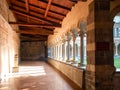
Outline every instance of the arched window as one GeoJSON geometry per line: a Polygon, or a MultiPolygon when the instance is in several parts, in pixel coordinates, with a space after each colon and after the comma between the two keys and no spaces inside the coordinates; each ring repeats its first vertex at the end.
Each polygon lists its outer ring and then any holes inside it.
{"type": "Polygon", "coordinates": [[[113,34],[114,38],[114,66],[118,69],[120,69],[120,13],[119,13],[114,17],[113,21],[114,21],[113,32],[114,36],[113,34]]]}

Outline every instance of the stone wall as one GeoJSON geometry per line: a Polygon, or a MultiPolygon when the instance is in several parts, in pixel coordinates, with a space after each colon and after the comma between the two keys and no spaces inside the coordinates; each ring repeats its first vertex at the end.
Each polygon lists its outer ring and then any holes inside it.
{"type": "Polygon", "coordinates": [[[19,39],[19,33],[18,35],[15,31],[19,30],[18,29],[18,27],[17,26],[13,26],[11,27],[8,22],[12,20],[12,21],[16,21],[15,17],[14,16],[10,10],[9,10],[6,0],[0,0],[0,78],[6,77],[8,74],[9,73],[13,71],[13,67],[18,67],[18,63],[19,51],[20,40],[19,39]],[[17,55],[17,58],[14,57],[17,55]]]}
{"type": "Polygon", "coordinates": [[[20,52],[21,60],[42,60],[45,56],[45,43],[43,42],[21,42],[21,46],[19,47],[21,47],[20,52]]]}
{"type": "Polygon", "coordinates": [[[114,90],[120,90],[120,72],[116,72],[114,78],[114,90]]]}
{"type": "Polygon", "coordinates": [[[66,64],[66,63],[51,59],[49,59],[48,62],[49,63],[61,72],[65,75],[75,83],[82,88],[84,87],[84,70],[77,67],[75,67],[69,64],[66,64]]]}

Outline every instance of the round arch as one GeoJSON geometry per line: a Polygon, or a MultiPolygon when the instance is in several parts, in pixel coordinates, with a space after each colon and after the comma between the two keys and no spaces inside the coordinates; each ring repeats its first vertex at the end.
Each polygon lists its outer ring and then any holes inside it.
{"type": "MultiPolygon", "coordinates": [[[[117,50],[118,55],[116,56],[120,55],[120,44],[119,43],[117,48],[115,46],[115,45],[113,32],[113,28],[114,24],[113,20],[116,15],[120,12],[120,5],[117,6],[111,10],[110,15],[110,31],[111,29],[110,33],[112,30],[112,35],[111,36],[113,37],[110,37],[114,40],[112,41],[113,45],[113,58],[116,52],[116,50],[115,49],[119,49],[119,53],[117,50]],[[118,48],[118,47],[119,47],[119,48],[118,48]]],[[[113,63],[114,61],[114,66],[117,68],[115,64],[115,57],[114,59],[113,63]]]]}
{"type": "Polygon", "coordinates": [[[120,5],[118,6],[117,6],[112,10],[110,14],[111,20],[113,20],[113,19],[117,14],[118,13],[120,12],[120,5]]]}

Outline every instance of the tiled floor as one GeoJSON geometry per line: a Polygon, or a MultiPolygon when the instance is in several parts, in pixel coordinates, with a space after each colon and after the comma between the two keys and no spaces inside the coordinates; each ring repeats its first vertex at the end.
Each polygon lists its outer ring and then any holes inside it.
{"type": "Polygon", "coordinates": [[[15,73],[9,77],[12,77],[6,81],[0,83],[0,90],[82,90],[70,80],[67,78],[65,76],[55,69],[48,64],[44,62],[40,61],[26,61],[25,63],[25,61],[21,63],[19,69],[19,73],[15,73]]]}

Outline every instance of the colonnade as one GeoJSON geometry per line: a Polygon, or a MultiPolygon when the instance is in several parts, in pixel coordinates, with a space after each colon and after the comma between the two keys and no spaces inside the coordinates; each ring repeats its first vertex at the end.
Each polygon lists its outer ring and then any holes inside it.
{"type": "Polygon", "coordinates": [[[78,33],[77,29],[73,29],[72,31],[66,33],[64,37],[61,38],[61,40],[59,40],[51,44],[48,44],[48,57],[53,59],[61,61],[72,64],[76,64],[81,66],[82,64],[82,66],[86,64],[85,61],[86,63],[86,35],[84,30],[81,29],[78,33]]]}

